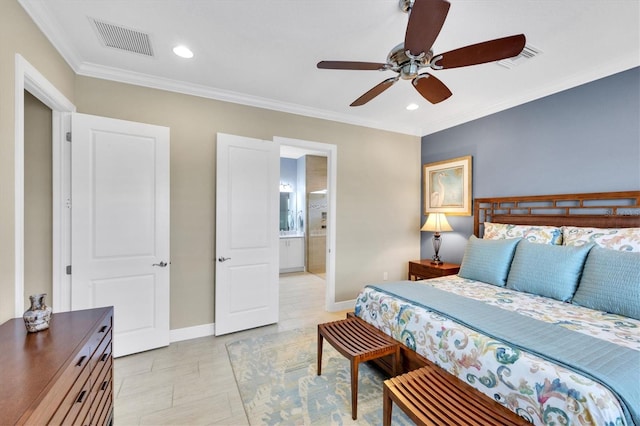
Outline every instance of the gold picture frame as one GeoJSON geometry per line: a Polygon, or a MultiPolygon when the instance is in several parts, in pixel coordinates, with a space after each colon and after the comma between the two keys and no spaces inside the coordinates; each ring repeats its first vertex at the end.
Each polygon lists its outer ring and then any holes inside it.
{"type": "Polygon", "coordinates": [[[443,213],[451,215],[471,216],[472,212],[471,196],[472,192],[472,156],[465,156],[433,163],[425,164],[423,168],[424,204],[424,214],[435,213],[443,213]]]}

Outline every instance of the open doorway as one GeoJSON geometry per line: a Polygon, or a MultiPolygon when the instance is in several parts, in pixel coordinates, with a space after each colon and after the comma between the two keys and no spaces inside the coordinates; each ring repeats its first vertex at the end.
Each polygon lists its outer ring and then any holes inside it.
{"type": "Polygon", "coordinates": [[[26,295],[39,294],[43,293],[47,294],[46,303],[51,305],[53,289],[51,278],[53,274],[52,262],[53,258],[52,249],[53,245],[52,192],[52,110],[29,92],[25,90],[24,95],[24,274],[24,298],[26,303],[26,295]]]}
{"type": "Polygon", "coordinates": [[[55,313],[70,309],[69,277],[63,267],[67,264],[70,253],[68,219],[70,215],[67,202],[69,198],[64,188],[65,171],[70,170],[66,165],[70,157],[67,146],[63,145],[64,136],[68,129],[68,113],[75,111],[75,106],[38,71],[20,55],[15,56],[15,66],[16,71],[14,109],[15,117],[15,136],[14,145],[15,153],[14,166],[15,198],[14,202],[15,274],[14,284],[15,294],[15,317],[20,317],[25,309],[25,180],[25,116],[24,93],[27,92],[51,110],[51,223],[52,245],[51,254],[52,292],[51,299],[55,313]]]}
{"type": "Polygon", "coordinates": [[[335,311],[335,257],[333,248],[335,244],[335,200],[337,147],[334,145],[277,137],[273,139],[281,144],[281,199],[289,203],[281,203],[281,266],[288,267],[281,270],[281,317],[286,320],[291,307],[295,311],[299,309],[299,305],[304,298],[311,298],[324,301],[324,311],[335,311]],[[285,263],[292,259],[296,260],[298,264],[285,263]],[[307,296],[299,293],[305,291],[307,296]]]}
{"type": "Polygon", "coordinates": [[[327,156],[307,153],[300,155],[301,150],[292,150],[286,146],[281,146],[280,171],[280,273],[307,272],[317,275],[324,279],[326,272],[326,235],[328,219],[327,180],[327,156]]]}

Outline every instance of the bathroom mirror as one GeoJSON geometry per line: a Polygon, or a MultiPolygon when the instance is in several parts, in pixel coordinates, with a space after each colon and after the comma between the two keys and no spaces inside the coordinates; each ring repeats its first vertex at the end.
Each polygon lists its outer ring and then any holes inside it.
{"type": "Polygon", "coordinates": [[[291,192],[280,192],[280,231],[292,231],[296,229],[296,200],[295,193],[291,192]]]}

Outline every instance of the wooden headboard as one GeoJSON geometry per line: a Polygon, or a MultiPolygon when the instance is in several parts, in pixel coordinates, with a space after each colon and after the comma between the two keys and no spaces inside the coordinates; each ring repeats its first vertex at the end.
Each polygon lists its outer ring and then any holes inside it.
{"type": "Polygon", "coordinates": [[[640,191],[623,191],[617,192],[572,194],[478,198],[474,200],[474,235],[482,237],[484,222],[547,226],[571,226],[613,228],[640,227],[640,191]]]}

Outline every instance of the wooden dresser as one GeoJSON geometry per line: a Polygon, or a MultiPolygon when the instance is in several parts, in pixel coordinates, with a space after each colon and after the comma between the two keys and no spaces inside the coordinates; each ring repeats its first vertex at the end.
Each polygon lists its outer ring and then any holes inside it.
{"type": "Polygon", "coordinates": [[[27,333],[24,322],[21,318],[11,320],[0,326],[0,424],[26,424],[39,425],[50,424],[105,425],[112,422],[113,412],[113,373],[112,344],[113,308],[109,307],[53,314],[49,329],[35,333],[27,333]]]}

